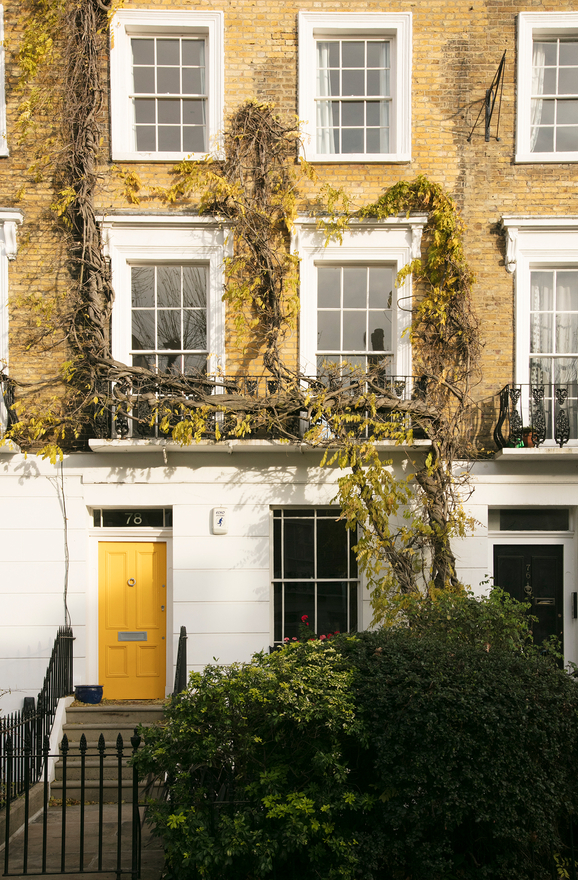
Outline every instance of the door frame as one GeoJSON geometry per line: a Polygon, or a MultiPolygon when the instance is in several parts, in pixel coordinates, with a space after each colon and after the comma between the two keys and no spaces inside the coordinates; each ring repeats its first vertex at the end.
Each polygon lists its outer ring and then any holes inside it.
{"type": "Polygon", "coordinates": [[[98,603],[99,598],[98,587],[98,546],[101,542],[108,543],[166,543],[166,670],[165,695],[172,692],[174,663],[173,654],[174,629],[173,618],[173,576],[172,553],[172,530],[164,529],[121,529],[91,528],[89,534],[88,561],[88,586],[86,600],[86,666],[82,683],[98,684],[99,662],[98,603]]]}
{"type": "Polygon", "coordinates": [[[488,569],[493,579],[494,565],[494,546],[515,545],[531,547],[537,545],[562,546],[563,550],[562,621],[563,627],[564,660],[576,662],[576,629],[578,622],[571,617],[571,592],[578,590],[578,585],[576,581],[576,544],[572,526],[574,513],[571,508],[571,532],[513,531],[488,532],[488,569]]]}

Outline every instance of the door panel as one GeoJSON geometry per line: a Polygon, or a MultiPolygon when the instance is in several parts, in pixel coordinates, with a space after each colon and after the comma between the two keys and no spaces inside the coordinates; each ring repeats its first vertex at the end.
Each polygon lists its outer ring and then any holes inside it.
{"type": "Polygon", "coordinates": [[[103,697],[110,699],[147,699],[162,698],[165,692],[166,660],[166,544],[147,542],[100,542],[99,547],[99,682],[104,688],[103,697]]]}
{"type": "Polygon", "coordinates": [[[532,614],[539,619],[533,625],[534,640],[539,644],[554,634],[558,637],[563,651],[563,547],[558,545],[496,545],[494,549],[494,583],[519,601],[531,601],[532,614]]]}

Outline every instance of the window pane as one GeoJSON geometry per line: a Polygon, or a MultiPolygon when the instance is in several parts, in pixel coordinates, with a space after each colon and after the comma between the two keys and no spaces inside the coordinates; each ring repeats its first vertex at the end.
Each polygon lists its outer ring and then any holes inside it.
{"type": "MultiPolygon", "coordinates": [[[[134,105],[135,107],[135,119],[137,124],[142,123],[156,123],[156,103],[155,99],[135,99],[134,105]]],[[[153,140],[154,138],[154,129],[152,129],[153,133],[153,140]]]]}
{"type": "Polygon", "coordinates": [[[157,41],[157,65],[180,65],[180,39],[159,39],[157,41]]]}
{"type": "Polygon", "coordinates": [[[293,578],[314,577],[314,520],[309,521],[285,519],[284,524],[285,529],[284,552],[284,578],[293,578]]]}
{"type": "Polygon", "coordinates": [[[207,271],[205,267],[195,267],[185,266],[183,269],[183,305],[186,307],[206,307],[206,291],[207,271]]]}
{"type": "Polygon", "coordinates": [[[284,583],[284,590],[285,609],[284,636],[291,638],[298,635],[299,627],[303,615],[308,615],[308,621],[311,631],[314,631],[315,621],[315,596],[313,583],[284,583]]]}
{"type": "Polygon", "coordinates": [[[391,313],[377,312],[371,311],[369,314],[369,340],[370,338],[369,350],[374,351],[392,351],[392,336],[391,313]]]}
{"type": "Polygon", "coordinates": [[[166,124],[175,124],[179,125],[181,120],[180,116],[181,104],[180,100],[167,100],[159,99],[157,103],[158,115],[158,122],[166,124]]]}
{"type": "Polygon", "coordinates": [[[385,68],[389,67],[389,58],[390,44],[386,41],[369,41],[367,44],[367,68],[385,68]]]}
{"type": "Polygon", "coordinates": [[[318,307],[323,308],[340,307],[340,288],[341,270],[336,267],[318,268],[318,307]]]}
{"type": "Polygon", "coordinates": [[[554,273],[550,271],[535,271],[531,273],[531,309],[536,310],[551,310],[553,307],[553,295],[554,273]]]}
{"type": "MultiPolygon", "coordinates": [[[[279,579],[282,577],[282,542],[281,538],[282,532],[282,523],[281,519],[276,518],[273,523],[274,555],[273,577],[279,579]]],[[[281,511],[275,511],[275,515],[281,511]]]]}
{"type": "Polygon", "coordinates": [[[162,152],[181,152],[181,130],[180,126],[174,126],[170,127],[164,126],[159,126],[158,131],[158,150],[162,152]]]}
{"type": "Polygon", "coordinates": [[[530,324],[530,350],[533,352],[549,352],[553,351],[553,343],[552,330],[553,324],[552,319],[552,315],[548,313],[535,313],[531,315],[530,324]]]}
{"type": "Polygon", "coordinates": [[[132,295],[132,307],[154,307],[154,267],[131,267],[131,273],[132,295]]]}
{"type": "Polygon", "coordinates": [[[337,578],[342,577],[347,578],[348,574],[347,567],[347,531],[344,521],[333,521],[329,519],[317,519],[317,578],[337,578]]]}
{"type": "Polygon", "coordinates": [[[360,153],[364,152],[364,133],[363,129],[342,129],[342,153],[360,153]]]}
{"type": "Polygon", "coordinates": [[[183,318],[183,348],[187,350],[206,349],[206,314],[204,310],[185,310],[183,318]]]}
{"type": "Polygon", "coordinates": [[[282,628],[283,619],[282,614],[282,591],[283,589],[281,584],[274,584],[274,641],[278,643],[282,641],[283,637],[282,628]]]}
{"type": "Polygon", "coordinates": [[[182,72],[182,94],[204,94],[204,70],[201,68],[184,68],[182,72]]]}
{"type": "Polygon", "coordinates": [[[578,101],[574,100],[558,101],[558,109],[557,122],[560,124],[578,124],[578,101]]]}
{"type": "Polygon", "coordinates": [[[340,326],[340,311],[318,311],[318,350],[323,351],[337,351],[341,350],[340,326]]]}
{"type": "Polygon", "coordinates": [[[203,40],[182,40],[182,63],[186,66],[204,66],[204,51],[205,45],[203,40]]]}
{"type": "Polygon", "coordinates": [[[154,39],[144,39],[132,38],[131,43],[134,64],[143,65],[154,65],[154,39]]]}
{"type": "Polygon", "coordinates": [[[535,142],[532,148],[532,152],[553,152],[554,136],[554,128],[539,128],[537,131],[535,142]]]}
{"type": "Polygon", "coordinates": [[[563,152],[578,151],[578,126],[573,127],[559,127],[556,131],[556,152],[563,152]]]}
{"type": "Polygon", "coordinates": [[[157,350],[178,350],[182,348],[181,337],[181,310],[161,310],[159,309],[157,313],[157,350]]]}
{"type": "Polygon", "coordinates": [[[386,84],[386,71],[378,70],[369,70],[367,73],[367,89],[366,94],[369,96],[384,96],[388,95],[388,90],[386,84]]]}
{"type": "Polygon", "coordinates": [[[362,311],[344,311],[343,322],[343,351],[364,351],[366,348],[366,324],[367,314],[365,310],[362,311]]]}
{"type": "Polygon", "coordinates": [[[157,67],[157,92],[160,94],[180,94],[180,69],[177,67],[157,67]]]}
{"type": "Polygon", "coordinates": [[[154,311],[150,310],[143,310],[139,311],[133,311],[132,318],[132,344],[131,346],[133,350],[155,350],[154,340],[155,328],[154,322],[155,320],[154,311]]]}
{"type": "Polygon", "coordinates": [[[557,310],[562,311],[578,311],[578,272],[568,271],[559,271],[557,274],[556,299],[557,303],[557,310]]]}
{"type": "Polygon", "coordinates": [[[184,361],[184,372],[188,375],[195,375],[205,374],[207,370],[207,359],[206,355],[185,355],[183,359],[184,361]]]}
{"type": "Polygon", "coordinates": [[[361,41],[343,41],[342,46],[342,64],[344,68],[365,68],[365,42],[361,41]]]}
{"type": "Polygon", "coordinates": [[[342,89],[341,94],[344,96],[363,96],[365,93],[365,74],[363,70],[342,70],[342,89]]]}
{"type": "Polygon", "coordinates": [[[358,630],[357,591],[357,584],[350,584],[350,603],[349,632],[355,632],[358,630]]]}
{"type": "Polygon", "coordinates": [[[365,106],[363,102],[345,102],[342,107],[342,119],[343,125],[356,126],[364,126],[364,108],[365,106]]]}
{"type": "Polygon", "coordinates": [[[323,634],[347,631],[347,611],[348,599],[347,582],[343,583],[333,583],[327,584],[319,583],[317,587],[317,631],[319,635],[323,634]]]}
{"type": "Polygon", "coordinates": [[[154,67],[135,67],[133,71],[134,83],[134,89],[135,93],[144,94],[155,94],[155,86],[154,67]]]}
{"type": "Polygon", "coordinates": [[[565,354],[578,353],[578,314],[572,313],[564,313],[556,316],[556,352],[565,354]]]}
{"type": "Polygon", "coordinates": [[[558,94],[562,95],[571,94],[578,94],[578,68],[568,67],[566,68],[560,68],[558,76],[558,94]]]}
{"type": "Polygon", "coordinates": [[[206,143],[205,128],[200,126],[196,127],[190,127],[188,126],[183,129],[183,150],[188,153],[206,152],[206,143]]]}
{"type": "Polygon", "coordinates": [[[160,355],[157,357],[159,373],[178,374],[182,373],[182,355],[178,354],[173,354],[166,356],[162,356],[160,355]]]}
{"type": "Polygon", "coordinates": [[[389,129],[367,129],[366,136],[366,153],[385,153],[389,151],[389,129]]]}
{"type": "Polygon", "coordinates": [[[369,267],[369,308],[391,308],[392,304],[393,278],[393,274],[391,269],[387,267],[369,267]]]}
{"type": "Polygon", "coordinates": [[[146,126],[137,126],[136,131],[136,150],[141,151],[148,152],[156,150],[156,130],[154,127],[146,126]]]}
{"type": "Polygon", "coordinates": [[[181,304],[181,266],[159,266],[157,269],[157,302],[159,307],[172,307],[180,308],[181,304]]]}
{"type": "Polygon", "coordinates": [[[205,110],[206,104],[205,100],[185,100],[182,102],[183,106],[183,122],[187,125],[204,125],[206,120],[205,117],[205,110]]]}
{"type": "Polygon", "coordinates": [[[364,267],[344,267],[343,272],[343,308],[361,308],[365,309],[367,304],[367,269],[364,267]]]}

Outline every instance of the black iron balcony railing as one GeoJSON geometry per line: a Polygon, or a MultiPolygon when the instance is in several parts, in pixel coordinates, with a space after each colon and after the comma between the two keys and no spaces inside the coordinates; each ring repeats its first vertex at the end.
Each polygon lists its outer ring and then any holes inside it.
{"type": "MultiPolygon", "coordinates": [[[[149,380],[129,379],[110,387],[106,393],[111,405],[100,409],[95,417],[95,428],[98,439],[141,439],[166,437],[168,432],[161,430],[160,419],[165,418],[165,426],[174,424],[182,418],[183,408],[170,402],[175,397],[163,391],[162,376],[157,384],[149,380]],[[163,399],[175,411],[167,413],[163,406],[163,399]]],[[[183,377],[182,401],[211,397],[222,397],[223,409],[227,408],[227,396],[269,399],[272,408],[296,386],[319,390],[324,387],[330,390],[351,389],[352,396],[358,393],[360,376],[353,372],[343,375],[330,374],[321,377],[275,378],[269,375],[251,376],[223,376],[204,382],[201,376],[186,389],[187,379],[183,377]]],[[[371,377],[373,384],[400,404],[425,399],[427,391],[427,381],[420,378],[387,375],[383,373],[371,377]]],[[[217,426],[222,436],[224,413],[217,412],[207,417],[203,439],[213,439],[217,434],[217,426]]],[[[299,410],[297,395],[292,433],[299,436],[310,427],[299,410]]],[[[399,423],[409,417],[402,411],[389,414],[389,420],[399,423]]],[[[269,436],[274,439],[274,430],[269,436]]]]}
{"type": "Polygon", "coordinates": [[[494,439],[498,448],[522,446],[539,446],[543,444],[563,446],[574,440],[578,440],[578,383],[570,384],[532,384],[506,385],[500,392],[500,404],[498,420],[494,430],[494,439]]]}

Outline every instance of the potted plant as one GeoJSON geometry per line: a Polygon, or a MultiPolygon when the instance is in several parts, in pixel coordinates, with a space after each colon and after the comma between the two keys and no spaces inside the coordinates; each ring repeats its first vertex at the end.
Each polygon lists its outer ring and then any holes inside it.
{"type": "Polygon", "coordinates": [[[533,448],[535,445],[533,437],[533,428],[530,426],[526,426],[522,428],[522,438],[523,444],[525,448],[533,448]]]}

